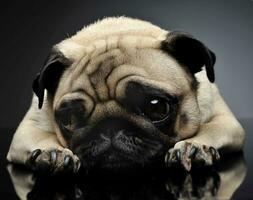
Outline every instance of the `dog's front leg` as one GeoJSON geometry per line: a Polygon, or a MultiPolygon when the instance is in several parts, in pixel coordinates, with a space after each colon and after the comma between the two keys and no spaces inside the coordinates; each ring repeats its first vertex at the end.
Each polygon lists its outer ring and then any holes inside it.
{"type": "Polygon", "coordinates": [[[210,166],[220,159],[220,154],[228,152],[232,152],[239,151],[243,148],[244,138],[245,137],[243,128],[241,126],[229,109],[219,94],[218,96],[217,94],[216,99],[214,106],[214,115],[209,122],[207,122],[201,125],[198,132],[194,137],[183,140],[175,144],[173,148],[169,150],[165,158],[165,161],[168,166],[178,164],[184,167],[187,171],[191,170],[192,166],[210,166]]]}
{"type": "Polygon", "coordinates": [[[79,159],[68,149],[61,146],[57,140],[56,135],[52,133],[44,131],[34,126],[32,121],[28,120],[29,121],[23,121],[17,130],[15,134],[10,148],[7,157],[8,161],[15,163],[24,164],[28,167],[36,171],[41,171],[53,173],[68,172],[75,172],[79,170],[80,164],[79,159]]]}
{"type": "Polygon", "coordinates": [[[72,153],[72,151],[67,148],[62,146],[58,141],[56,134],[53,132],[49,122],[48,116],[46,115],[45,110],[37,110],[37,104],[34,102],[19,126],[15,133],[7,156],[7,160],[14,163],[23,164],[32,169],[36,171],[42,171],[51,173],[55,173],[68,172],[73,173],[77,172],[80,166],[80,162],[77,156],[72,153]]]}

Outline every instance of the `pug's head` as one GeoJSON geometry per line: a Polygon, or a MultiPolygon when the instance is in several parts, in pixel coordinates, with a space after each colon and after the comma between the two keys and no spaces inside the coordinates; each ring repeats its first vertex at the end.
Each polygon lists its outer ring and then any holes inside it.
{"type": "Polygon", "coordinates": [[[163,156],[165,151],[171,147],[178,141],[194,135],[198,129],[201,120],[197,100],[198,83],[194,75],[198,72],[204,70],[210,82],[214,82],[214,73],[213,66],[215,62],[215,56],[206,46],[186,33],[166,31],[147,22],[129,18],[122,17],[118,18],[107,18],[83,29],[74,36],[65,40],[54,46],[52,51],[33,83],[33,89],[39,100],[39,108],[47,109],[53,117],[53,122],[56,134],[61,144],[71,149],[81,160],[83,166],[89,168],[97,167],[102,168],[126,168],[146,165],[158,160],[163,156]],[[47,104],[42,105],[45,100],[47,104]]]}

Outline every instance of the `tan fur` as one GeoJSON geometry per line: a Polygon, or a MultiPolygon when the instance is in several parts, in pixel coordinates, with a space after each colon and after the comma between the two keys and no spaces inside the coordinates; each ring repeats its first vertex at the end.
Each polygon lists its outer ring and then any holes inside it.
{"type": "Polygon", "coordinates": [[[89,113],[95,105],[96,107],[91,116],[91,121],[103,114],[113,112],[117,113],[124,112],[113,100],[123,98],[126,83],[133,80],[160,88],[169,93],[182,96],[183,100],[182,106],[177,119],[176,128],[181,139],[194,142],[213,146],[218,149],[238,150],[242,148],[244,139],[244,131],[229,109],[226,105],[219,93],[216,85],[209,82],[204,69],[196,75],[197,80],[201,83],[196,95],[190,86],[191,78],[180,65],[177,61],[160,50],[160,44],[168,32],[150,23],[135,19],[123,17],[117,18],[107,18],[83,29],[74,36],[63,41],[55,46],[64,56],[73,61],[73,63],[64,73],[61,79],[52,104],[45,95],[45,102],[41,110],[38,110],[38,102],[35,95],[30,108],[17,130],[14,136],[7,158],[10,161],[21,163],[25,162],[27,154],[33,150],[39,148],[45,149],[56,148],[66,148],[67,144],[56,125],[52,113],[64,99],[69,99],[77,97],[85,99],[86,107],[89,113]],[[184,123],[181,114],[186,114],[188,118],[188,123],[184,123]],[[80,88],[84,89],[88,95],[78,92],[80,88]],[[122,79],[125,75],[129,75],[122,79]]]}

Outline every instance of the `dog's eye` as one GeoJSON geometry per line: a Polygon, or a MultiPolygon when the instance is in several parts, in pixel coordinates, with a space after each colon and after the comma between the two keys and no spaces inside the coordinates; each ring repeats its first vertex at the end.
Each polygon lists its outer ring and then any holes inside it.
{"type": "Polygon", "coordinates": [[[154,123],[158,122],[162,120],[163,120],[168,117],[170,111],[170,107],[169,103],[166,99],[158,97],[152,97],[154,98],[150,98],[146,101],[145,102],[143,106],[141,106],[141,113],[147,117],[154,123]]]}
{"type": "Polygon", "coordinates": [[[73,131],[75,128],[77,124],[77,120],[75,116],[72,112],[65,112],[65,115],[63,112],[62,117],[60,121],[61,125],[64,129],[70,130],[68,131],[73,131]]]}
{"type": "Polygon", "coordinates": [[[58,122],[59,126],[63,129],[71,132],[78,128],[82,127],[85,121],[84,111],[84,107],[81,105],[76,105],[74,106],[64,106],[57,110],[56,115],[56,119],[58,122]]]}

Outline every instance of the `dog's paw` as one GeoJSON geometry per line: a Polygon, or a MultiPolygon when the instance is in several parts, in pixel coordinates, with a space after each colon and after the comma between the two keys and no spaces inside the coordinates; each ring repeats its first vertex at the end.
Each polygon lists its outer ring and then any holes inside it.
{"type": "Polygon", "coordinates": [[[31,152],[28,156],[28,158],[26,164],[28,167],[37,172],[39,172],[51,174],[65,174],[63,173],[69,174],[73,174],[77,173],[80,167],[81,163],[78,157],[72,153],[72,151],[66,148],[62,150],[53,149],[47,150],[45,150],[37,149],[31,152]]]}
{"type": "Polygon", "coordinates": [[[179,165],[183,167],[185,170],[190,171],[193,165],[194,166],[211,166],[221,159],[218,151],[213,147],[200,144],[193,142],[189,142],[181,141],[177,143],[176,143],[174,147],[168,151],[165,157],[165,162],[168,167],[171,166],[175,166],[179,165]]]}

